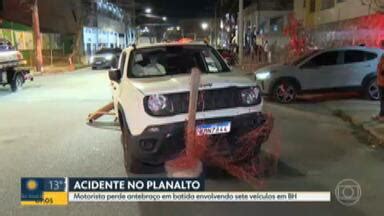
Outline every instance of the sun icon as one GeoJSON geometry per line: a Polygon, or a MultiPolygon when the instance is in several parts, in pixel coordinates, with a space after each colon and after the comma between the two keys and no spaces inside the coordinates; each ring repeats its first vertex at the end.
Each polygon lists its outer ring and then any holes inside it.
{"type": "Polygon", "coordinates": [[[26,183],[28,184],[26,185],[28,190],[35,190],[37,188],[38,184],[35,180],[30,180],[26,183]]]}

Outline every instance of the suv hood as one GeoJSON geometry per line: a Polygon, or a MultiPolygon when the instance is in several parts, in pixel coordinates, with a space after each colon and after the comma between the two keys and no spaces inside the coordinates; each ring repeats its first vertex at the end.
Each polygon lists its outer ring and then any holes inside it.
{"type": "MultiPolygon", "coordinates": [[[[179,75],[151,78],[129,79],[135,88],[145,95],[158,94],[165,94],[172,93],[185,92],[189,91],[190,76],[186,74],[184,75],[179,75]]],[[[239,87],[256,86],[255,82],[249,77],[243,74],[236,72],[227,72],[229,73],[209,74],[202,74],[201,79],[200,90],[205,90],[222,88],[235,87],[239,87]]]]}
{"type": "Polygon", "coordinates": [[[258,69],[259,70],[255,71],[255,74],[265,72],[269,72],[273,74],[274,73],[284,71],[291,71],[296,69],[296,67],[292,65],[288,64],[276,64],[268,66],[258,69]]]}
{"type": "Polygon", "coordinates": [[[96,58],[106,58],[108,56],[114,56],[114,54],[112,53],[105,53],[103,54],[94,54],[93,57],[96,58]]]}
{"type": "Polygon", "coordinates": [[[0,54],[0,63],[8,63],[13,61],[17,61],[19,60],[18,55],[20,55],[19,51],[12,50],[10,51],[2,51],[0,54]]]}

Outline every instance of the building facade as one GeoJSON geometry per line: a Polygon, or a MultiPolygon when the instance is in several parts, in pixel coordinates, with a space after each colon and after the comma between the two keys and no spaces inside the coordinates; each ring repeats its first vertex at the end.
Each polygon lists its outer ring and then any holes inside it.
{"type": "Polygon", "coordinates": [[[295,0],[294,5],[295,17],[302,25],[306,30],[310,38],[308,40],[313,44],[320,48],[350,45],[363,45],[375,47],[380,47],[384,38],[383,24],[384,17],[381,12],[384,5],[384,1],[370,0],[295,0]]]}
{"type": "Polygon", "coordinates": [[[294,8],[295,14],[297,19],[303,23],[307,27],[312,27],[320,25],[338,22],[353,19],[359,17],[368,16],[374,14],[379,11],[378,8],[379,1],[367,0],[294,0],[294,8]]]}
{"type": "Polygon", "coordinates": [[[132,20],[133,13],[130,11],[126,11],[119,7],[119,6],[104,0],[97,0],[89,3],[86,7],[89,9],[85,21],[83,31],[83,42],[85,53],[88,57],[94,54],[98,50],[102,48],[124,48],[134,43],[136,38],[135,31],[132,20]]]}
{"type": "Polygon", "coordinates": [[[293,1],[289,0],[285,1],[277,0],[273,0],[269,1],[256,1],[246,8],[244,10],[244,19],[246,28],[254,28],[261,33],[265,33],[282,32],[285,24],[287,23],[287,16],[293,12],[293,1]]]}
{"type": "Polygon", "coordinates": [[[245,36],[244,40],[245,44],[246,52],[251,53],[252,51],[252,46],[256,45],[261,47],[265,46],[266,41],[272,50],[273,56],[273,60],[276,61],[280,58],[277,54],[288,45],[289,40],[284,33],[284,29],[288,22],[289,15],[293,13],[293,1],[289,0],[272,0],[270,1],[255,1],[248,6],[248,7],[244,9],[244,28],[245,36]]]}
{"type": "MultiPolygon", "coordinates": [[[[119,7],[105,0],[39,0],[38,3],[40,22],[40,27],[43,37],[43,55],[45,64],[54,61],[68,62],[68,55],[72,53],[77,36],[81,31],[81,45],[83,54],[88,57],[102,47],[119,47],[123,48],[135,42],[135,29],[133,26],[133,12],[119,7]]],[[[33,64],[33,33],[31,28],[32,24],[30,7],[24,0],[4,0],[0,2],[0,36],[9,40],[23,52],[24,56],[30,64],[33,64]]]]}

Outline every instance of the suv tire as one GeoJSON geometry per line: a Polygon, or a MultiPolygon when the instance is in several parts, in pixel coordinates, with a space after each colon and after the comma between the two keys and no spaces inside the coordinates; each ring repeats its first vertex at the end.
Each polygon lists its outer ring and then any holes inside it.
{"type": "Polygon", "coordinates": [[[127,175],[134,174],[150,174],[159,173],[164,171],[164,167],[163,165],[159,166],[155,166],[149,165],[143,163],[137,159],[136,159],[132,153],[132,146],[130,146],[131,134],[128,127],[127,122],[125,118],[123,113],[119,110],[119,120],[120,126],[122,131],[121,140],[123,146],[124,156],[124,164],[127,175]]]}
{"type": "Polygon", "coordinates": [[[129,176],[130,173],[139,173],[139,172],[137,164],[140,163],[135,159],[133,157],[132,153],[131,148],[129,145],[131,134],[125,119],[124,114],[119,111],[119,118],[120,126],[122,131],[121,140],[123,146],[124,160],[124,164],[126,172],[129,176]]]}
{"type": "Polygon", "coordinates": [[[296,99],[297,93],[298,91],[296,86],[293,82],[286,80],[282,80],[275,84],[272,90],[272,94],[271,94],[274,100],[280,103],[286,104],[294,102],[296,99]]]}
{"type": "Polygon", "coordinates": [[[364,92],[367,99],[374,100],[376,101],[380,99],[380,94],[376,79],[372,79],[368,82],[367,83],[365,87],[364,85],[364,92]]]}
{"type": "Polygon", "coordinates": [[[12,92],[16,92],[22,89],[23,83],[24,83],[24,79],[22,75],[20,74],[16,74],[15,78],[11,81],[11,88],[12,92]]]}

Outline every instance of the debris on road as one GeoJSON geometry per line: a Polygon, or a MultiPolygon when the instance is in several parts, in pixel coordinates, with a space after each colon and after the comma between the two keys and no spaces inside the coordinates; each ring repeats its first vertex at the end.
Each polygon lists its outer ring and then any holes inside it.
{"type": "Polygon", "coordinates": [[[95,112],[89,114],[87,118],[87,121],[92,124],[94,121],[105,115],[108,115],[115,116],[115,113],[112,111],[114,108],[113,102],[110,103],[99,109],[95,112]]]}
{"type": "Polygon", "coordinates": [[[246,133],[239,137],[236,137],[235,143],[230,143],[226,140],[221,140],[218,142],[211,139],[208,143],[209,147],[204,155],[204,159],[207,163],[218,167],[226,171],[231,175],[240,179],[254,186],[261,186],[259,179],[267,172],[270,167],[268,164],[274,161],[269,159],[278,160],[278,158],[265,158],[261,157],[260,150],[262,144],[267,141],[272,130],[274,121],[272,115],[269,114],[265,116],[265,121],[261,127],[246,133]]]}

